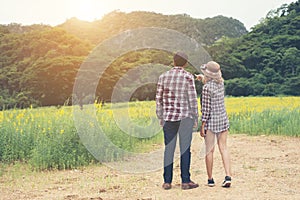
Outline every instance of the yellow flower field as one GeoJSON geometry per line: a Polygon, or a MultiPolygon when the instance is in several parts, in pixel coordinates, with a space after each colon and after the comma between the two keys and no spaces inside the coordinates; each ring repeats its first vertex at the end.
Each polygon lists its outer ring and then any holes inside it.
{"type": "MultiPolygon", "coordinates": [[[[53,168],[60,169],[72,168],[83,165],[86,165],[97,160],[87,149],[78,134],[77,124],[74,120],[74,108],[78,109],[81,114],[85,119],[82,130],[87,134],[97,135],[101,134],[99,127],[110,141],[119,148],[131,152],[145,152],[153,148],[153,144],[157,144],[161,145],[163,142],[162,131],[158,123],[155,112],[155,101],[147,101],[145,102],[135,102],[111,104],[108,103],[103,106],[99,104],[89,105],[84,105],[84,109],[80,112],[79,107],[65,106],[59,108],[55,107],[31,108],[19,110],[17,109],[0,111],[0,162],[11,162],[17,160],[23,160],[30,163],[36,169],[49,169],[53,168]],[[97,120],[89,120],[87,116],[92,116],[94,113],[97,120]]],[[[226,108],[230,122],[230,134],[244,133],[250,135],[271,134],[277,134],[298,137],[300,128],[300,97],[227,97],[225,100],[226,108]]],[[[99,155],[100,159],[111,160],[118,159],[121,154],[113,149],[104,141],[100,140],[96,142],[91,139],[97,147],[105,146],[105,151],[99,155]]]]}
{"type": "Polygon", "coordinates": [[[284,109],[289,110],[299,109],[300,107],[300,97],[240,97],[238,98],[230,97],[225,99],[225,102],[228,115],[248,112],[261,112],[267,110],[280,110],[284,109]]]}

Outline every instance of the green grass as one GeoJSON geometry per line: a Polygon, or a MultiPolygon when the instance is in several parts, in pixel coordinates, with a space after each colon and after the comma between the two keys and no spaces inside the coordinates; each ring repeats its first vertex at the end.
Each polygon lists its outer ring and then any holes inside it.
{"type": "Polygon", "coordinates": [[[233,133],[246,133],[249,135],[263,135],[261,134],[270,135],[280,135],[300,137],[300,107],[292,110],[285,109],[279,110],[272,110],[268,109],[261,112],[247,112],[242,115],[240,114],[232,114],[229,116],[231,125],[230,132],[233,133]]]}

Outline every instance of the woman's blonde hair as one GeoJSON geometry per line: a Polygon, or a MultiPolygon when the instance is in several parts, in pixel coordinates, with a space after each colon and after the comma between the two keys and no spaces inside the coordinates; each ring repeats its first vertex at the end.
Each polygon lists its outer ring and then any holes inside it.
{"type": "Polygon", "coordinates": [[[222,77],[218,78],[212,78],[205,75],[204,74],[204,78],[202,80],[203,84],[207,83],[207,82],[212,80],[219,84],[223,83],[224,81],[224,79],[222,77]]]}

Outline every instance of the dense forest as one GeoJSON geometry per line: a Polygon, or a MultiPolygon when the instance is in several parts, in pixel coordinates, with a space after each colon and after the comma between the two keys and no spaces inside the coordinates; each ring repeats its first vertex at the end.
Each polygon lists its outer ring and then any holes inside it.
{"type": "MultiPolygon", "coordinates": [[[[167,26],[175,30],[181,30],[192,37],[196,32],[208,39],[203,40],[210,44],[223,36],[232,37],[238,37],[247,32],[242,23],[233,19],[220,16],[203,20],[199,19],[194,19],[186,15],[181,15],[167,16],[160,14],[144,12],[135,12],[127,14],[115,11],[103,17],[103,19],[92,22],[81,21],[75,18],[69,19],[64,23],[55,27],[44,25],[23,26],[19,24],[0,25],[0,108],[25,107],[32,105],[42,106],[49,105],[61,105],[70,103],[75,78],[79,68],[82,63],[97,44],[117,34],[127,30],[142,27],[163,27],[167,26]],[[217,27],[213,24],[219,24],[218,29],[223,30],[218,32],[217,27]],[[216,33],[211,35],[212,31],[216,33]]],[[[131,52],[115,60],[105,72],[100,81],[101,88],[98,88],[96,96],[102,100],[109,101],[114,85],[122,75],[132,68],[140,64],[154,63],[165,65],[171,65],[172,55],[166,52],[151,50],[131,52]]],[[[136,93],[142,93],[140,88],[136,93]]],[[[198,36],[199,40],[203,37],[198,36]]]]}
{"type": "MultiPolygon", "coordinates": [[[[236,96],[261,95],[300,95],[300,8],[299,1],[287,5],[283,5],[276,10],[272,10],[263,20],[248,32],[242,23],[235,19],[219,16],[203,19],[195,19],[185,14],[177,15],[165,15],[149,12],[138,12],[126,13],[115,11],[105,15],[102,19],[91,22],[87,22],[72,18],[60,25],[53,27],[41,24],[37,25],[25,26],[18,24],[0,25],[0,109],[16,107],[27,107],[31,105],[41,106],[71,104],[73,87],[76,75],[82,63],[98,44],[124,31],[144,27],[161,27],[178,31],[194,39],[208,51],[212,58],[221,64],[226,86],[226,94],[236,96]]],[[[171,53],[152,49],[130,52],[116,59],[103,74],[99,82],[96,95],[98,100],[109,101],[112,94],[112,89],[119,79],[128,71],[138,65],[149,64],[167,66],[171,65],[172,59],[171,53]]],[[[155,92],[155,85],[149,85],[138,89],[131,99],[152,99],[155,92]]],[[[197,85],[199,92],[201,86],[197,85]]],[[[189,68],[190,72],[195,69],[189,68]]]]}
{"type": "Polygon", "coordinates": [[[281,95],[300,95],[300,4],[299,0],[289,5],[285,4],[275,10],[271,10],[266,17],[247,34],[235,39],[224,37],[217,41],[209,47],[209,51],[212,57],[217,61],[222,64],[224,76],[226,80],[226,94],[237,96],[260,95],[268,96],[281,95]]]}

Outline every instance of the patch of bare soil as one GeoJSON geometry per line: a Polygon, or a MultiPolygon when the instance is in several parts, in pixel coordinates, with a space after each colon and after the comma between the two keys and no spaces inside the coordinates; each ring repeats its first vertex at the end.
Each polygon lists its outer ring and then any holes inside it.
{"type": "Polygon", "coordinates": [[[163,180],[162,177],[162,169],[151,173],[135,174],[124,173],[109,168],[103,165],[99,166],[91,166],[78,170],[39,172],[32,172],[25,166],[21,166],[17,169],[14,167],[3,170],[0,179],[0,199],[6,200],[19,199],[35,199],[88,200],[94,199],[99,200],[121,200],[125,199],[136,200],[177,200],[186,199],[268,199],[272,200],[281,199],[300,199],[300,138],[296,138],[279,136],[260,136],[230,135],[228,139],[228,144],[230,148],[232,167],[232,188],[222,188],[221,184],[224,178],[224,172],[220,155],[217,148],[215,152],[214,173],[213,171],[216,186],[211,188],[206,186],[207,180],[204,158],[200,153],[202,147],[203,139],[199,135],[195,133],[192,145],[192,157],[191,170],[192,180],[199,183],[201,187],[190,190],[181,190],[180,183],[180,171],[178,159],[175,164],[173,183],[173,189],[166,191],[161,188],[163,180]]]}

